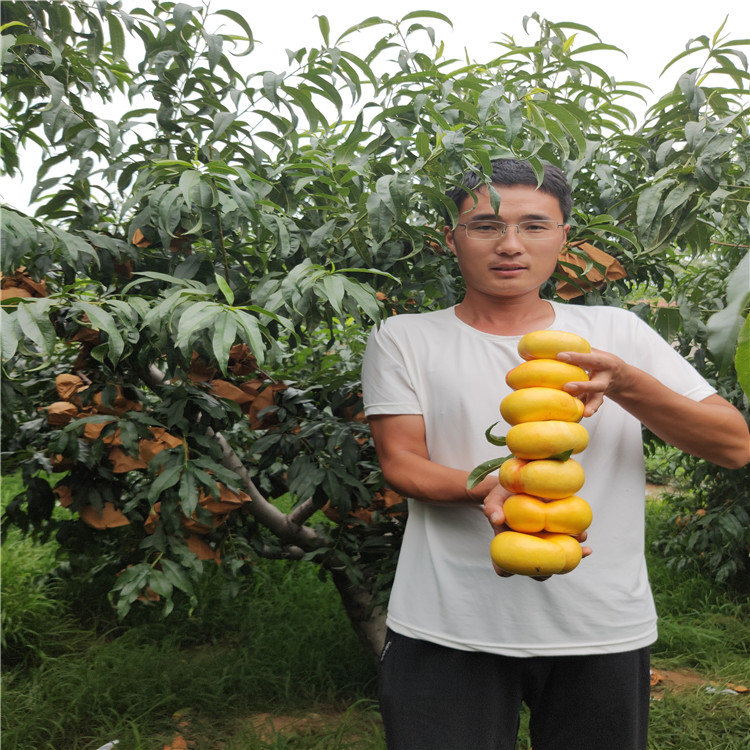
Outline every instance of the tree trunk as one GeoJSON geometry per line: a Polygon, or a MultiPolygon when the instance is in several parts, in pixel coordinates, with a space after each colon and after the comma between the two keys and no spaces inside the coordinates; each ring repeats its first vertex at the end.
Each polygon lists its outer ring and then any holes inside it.
{"type": "Polygon", "coordinates": [[[372,607],[372,595],[365,587],[353,585],[342,569],[333,569],[331,572],[334,583],[338,591],[345,610],[352,626],[361,642],[376,664],[379,662],[380,655],[385,642],[386,627],[385,622],[385,610],[381,607],[372,607]]]}

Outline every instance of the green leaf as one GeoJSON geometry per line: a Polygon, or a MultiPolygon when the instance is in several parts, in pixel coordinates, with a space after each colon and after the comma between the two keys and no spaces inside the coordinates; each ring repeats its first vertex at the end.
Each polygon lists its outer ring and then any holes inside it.
{"type": "Polygon", "coordinates": [[[24,337],[33,342],[44,354],[48,355],[52,353],[57,338],[53,327],[49,319],[50,302],[46,300],[22,301],[16,310],[16,321],[24,337]]]}
{"type": "Polygon", "coordinates": [[[176,485],[180,480],[183,469],[182,461],[178,462],[174,462],[163,468],[160,474],[158,474],[153,482],[150,486],[148,493],[148,500],[152,504],[159,500],[161,494],[168,489],[176,485]]]}
{"type": "Polygon", "coordinates": [[[92,329],[101,331],[107,335],[107,348],[108,356],[113,365],[117,364],[124,351],[124,340],[118,328],[115,320],[111,314],[99,306],[91,304],[78,300],[74,305],[74,309],[78,309],[87,316],[92,329]]]}
{"type": "MultiPolygon", "coordinates": [[[[0,32],[3,32],[13,27],[19,26],[25,28],[29,28],[28,24],[18,21],[13,21],[0,25],[0,32]]],[[[9,35],[9,38],[14,38],[9,35]]]]}
{"type": "Polygon", "coordinates": [[[366,315],[374,322],[379,322],[381,315],[381,310],[374,291],[367,285],[363,285],[352,279],[345,278],[344,283],[346,287],[347,294],[351,296],[366,315]]]}
{"type": "Polygon", "coordinates": [[[523,119],[520,102],[515,99],[509,102],[503,99],[496,102],[496,106],[505,127],[505,140],[508,145],[512,146],[515,140],[521,133],[523,129],[523,119]]]}
{"type": "Polygon", "coordinates": [[[545,111],[557,120],[573,139],[581,156],[585,155],[586,151],[586,139],[580,126],[579,120],[572,113],[574,110],[568,105],[564,106],[556,103],[542,100],[534,100],[537,107],[545,111]]]}
{"type": "Polygon", "coordinates": [[[417,135],[415,141],[417,152],[421,157],[428,157],[431,151],[430,138],[428,134],[421,130],[417,135]]]}
{"type": "Polygon", "coordinates": [[[187,288],[185,289],[205,290],[204,285],[197,281],[190,279],[185,279],[154,271],[136,272],[134,275],[143,278],[137,279],[129,284],[123,289],[122,294],[127,294],[134,287],[140,284],[144,280],[156,280],[164,282],[172,286],[177,286],[187,288]]]}
{"type": "Polygon", "coordinates": [[[219,308],[214,302],[198,301],[184,306],[180,316],[175,345],[182,350],[185,356],[189,356],[193,336],[197,331],[211,328],[219,308]]]}
{"type": "Polygon", "coordinates": [[[568,450],[555,455],[549,456],[547,460],[557,460],[563,462],[568,460],[572,456],[573,452],[572,450],[568,450]]]}
{"type": "Polygon", "coordinates": [[[283,84],[284,78],[284,74],[277,74],[267,70],[263,75],[263,89],[266,96],[272,103],[278,106],[279,102],[279,98],[277,92],[279,87],[283,84]]]}
{"type": "Polygon", "coordinates": [[[210,138],[214,140],[218,140],[236,119],[236,114],[229,112],[218,112],[213,119],[213,129],[210,138]]]}
{"type": "Polygon", "coordinates": [[[316,251],[321,249],[324,245],[325,241],[332,237],[336,228],[336,219],[331,219],[315,229],[311,234],[309,238],[308,245],[310,251],[316,251]]]}
{"type": "Polygon", "coordinates": [[[80,237],[65,230],[49,224],[45,224],[45,229],[53,235],[59,244],[58,246],[73,266],[83,267],[86,264],[92,262],[98,266],[99,261],[96,252],[92,245],[85,241],[80,237]]]}
{"type": "Polygon", "coordinates": [[[637,224],[642,233],[646,236],[650,236],[655,233],[654,223],[660,209],[663,192],[673,184],[674,180],[666,180],[657,182],[643,189],[638,197],[637,206],[637,224]]]}
{"type": "Polygon", "coordinates": [[[506,436],[498,437],[492,435],[492,429],[503,420],[499,420],[491,425],[485,432],[485,436],[488,442],[492,444],[503,448],[506,444],[506,436]]]}
{"type": "Polygon", "coordinates": [[[173,592],[173,587],[161,569],[152,569],[148,578],[148,587],[160,596],[170,600],[173,592]]]}
{"type": "Polygon", "coordinates": [[[679,184],[666,195],[663,206],[663,213],[668,216],[688,202],[698,189],[697,182],[691,180],[679,184]]]}
{"type": "Polygon", "coordinates": [[[150,566],[144,563],[138,563],[126,568],[118,578],[113,589],[113,594],[117,594],[116,609],[119,618],[124,618],[139,595],[141,591],[145,589],[152,570],[150,566]]]}
{"type": "Polygon", "coordinates": [[[374,275],[389,279],[397,283],[399,282],[398,278],[391,274],[381,270],[373,268],[356,268],[353,267],[349,268],[338,269],[340,274],[363,274],[374,275]]]}
{"type": "Polygon", "coordinates": [[[738,338],[738,344],[735,357],[735,365],[739,383],[746,396],[750,397],[750,315],[748,315],[740,331],[738,338]]]}
{"type": "Polygon", "coordinates": [[[194,588],[185,570],[172,560],[164,558],[161,562],[163,571],[168,581],[175,587],[190,595],[194,594],[194,588]]]}
{"type": "Polygon", "coordinates": [[[344,50],[340,50],[342,58],[344,58],[362,71],[372,85],[377,91],[379,87],[378,80],[371,68],[366,61],[349,52],[344,50]]]}
{"type": "Polygon", "coordinates": [[[408,13],[402,17],[401,22],[417,18],[433,18],[444,22],[453,28],[453,24],[449,17],[436,11],[424,10],[416,10],[408,13]]]}
{"type": "Polygon", "coordinates": [[[320,284],[322,285],[325,297],[339,316],[341,318],[345,317],[342,304],[346,289],[343,277],[333,274],[329,274],[322,277],[320,284]]]}
{"type": "Polygon", "coordinates": [[[19,340],[19,327],[16,323],[15,318],[4,310],[0,308],[0,320],[2,324],[1,332],[0,344],[2,348],[2,361],[10,360],[15,354],[18,348],[19,340]]]}
{"type": "Polygon", "coordinates": [[[679,309],[672,307],[661,307],[656,310],[653,322],[656,329],[666,341],[671,342],[676,339],[681,329],[682,323],[682,316],[679,309]]]}
{"type": "Polygon", "coordinates": [[[182,190],[178,187],[174,187],[166,192],[159,201],[158,206],[158,229],[167,237],[162,239],[163,244],[169,245],[168,238],[173,237],[180,223],[181,213],[183,203],[182,190]]]}
{"type": "Polygon", "coordinates": [[[237,323],[234,317],[234,311],[223,311],[225,312],[217,314],[212,341],[212,347],[214,356],[223,374],[226,376],[227,372],[230,349],[234,344],[237,333],[237,323]]]}
{"type": "Polygon", "coordinates": [[[12,275],[18,266],[24,263],[23,259],[40,245],[40,238],[34,223],[27,217],[11,209],[3,207],[2,214],[2,252],[0,256],[0,266],[4,274],[12,275]]]}
{"type": "Polygon", "coordinates": [[[256,358],[259,364],[264,364],[265,356],[260,324],[256,318],[242,311],[237,311],[236,316],[236,320],[239,335],[248,346],[253,354],[256,358]]]}
{"type": "Polygon", "coordinates": [[[206,56],[209,64],[209,70],[213,71],[221,60],[223,48],[223,36],[216,34],[208,34],[203,29],[202,34],[207,46],[206,56]]]}
{"type": "Polygon", "coordinates": [[[122,26],[117,18],[114,14],[110,13],[107,16],[110,41],[110,46],[113,58],[116,62],[124,58],[125,46],[125,38],[122,26]]]}
{"type": "Polygon", "coordinates": [[[129,455],[134,456],[138,456],[139,452],[139,441],[140,437],[136,424],[126,419],[119,419],[118,424],[120,431],[120,435],[124,448],[129,455]]]}
{"type": "Polygon", "coordinates": [[[433,207],[439,214],[444,215],[447,213],[450,218],[449,225],[455,226],[459,218],[457,206],[444,192],[436,189],[428,185],[415,185],[415,192],[423,194],[429,199],[433,207]]]}
{"type": "Polygon", "coordinates": [[[65,93],[65,88],[61,82],[51,76],[44,73],[39,73],[40,77],[50,90],[50,102],[46,109],[51,110],[59,106],[65,93]]]}
{"type": "Polygon", "coordinates": [[[196,478],[192,471],[187,470],[181,474],[178,493],[180,498],[180,506],[183,513],[187,518],[190,518],[198,505],[198,490],[196,478]]]}
{"type": "Polygon", "coordinates": [[[48,50],[56,68],[60,66],[62,62],[62,53],[58,47],[44,40],[29,34],[20,34],[15,38],[15,42],[14,46],[27,45],[38,46],[48,50]]]}
{"type": "MultiPolygon", "coordinates": [[[[245,17],[241,14],[235,11],[222,9],[215,11],[215,15],[222,15],[228,18],[238,24],[246,34],[244,41],[249,42],[246,50],[242,52],[235,52],[235,56],[243,56],[249,54],[254,48],[254,40],[252,31],[245,17]]],[[[234,39],[237,37],[232,37],[230,38],[234,39]]]]}
{"type": "Polygon", "coordinates": [[[501,205],[502,198],[494,186],[495,185],[490,184],[486,187],[488,187],[488,193],[490,198],[490,202],[492,210],[495,215],[498,215],[501,205]]]}
{"type": "Polygon", "coordinates": [[[498,100],[502,100],[505,94],[505,90],[503,86],[498,84],[485,89],[480,95],[478,101],[478,116],[481,123],[486,125],[487,117],[491,114],[491,110],[498,100]]]}
{"type": "Polygon", "coordinates": [[[192,192],[200,183],[202,178],[201,173],[196,170],[190,169],[182,172],[179,181],[179,186],[186,206],[189,211],[192,207],[192,192]]]}
{"type": "Polygon", "coordinates": [[[271,232],[274,240],[274,248],[279,250],[279,254],[282,259],[287,259],[296,251],[299,245],[299,237],[294,222],[284,217],[263,212],[258,215],[262,224],[271,232]]]}
{"type": "Polygon", "coordinates": [[[336,46],[338,46],[342,39],[354,32],[377,25],[387,24],[388,22],[378,17],[370,17],[350,27],[340,35],[336,42],[336,46]]]}
{"type": "Polygon", "coordinates": [[[185,3],[175,3],[173,11],[173,20],[176,31],[181,31],[186,24],[191,20],[192,13],[195,8],[185,3]]]}
{"type": "Polygon", "coordinates": [[[230,306],[234,304],[234,293],[226,279],[220,274],[216,273],[215,278],[218,286],[227,302],[230,306]]]}
{"type": "Polygon", "coordinates": [[[232,180],[228,180],[227,184],[229,189],[230,194],[234,200],[241,214],[248,218],[254,218],[257,216],[256,201],[255,196],[250,192],[241,188],[232,180]]]}
{"type": "Polygon", "coordinates": [[[366,200],[366,206],[368,214],[369,224],[373,237],[378,242],[382,242],[388,238],[389,232],[395,221],[395,209],[391,200],[385,199],[377,193],[371,193],[366,200]]]}
{"type": "Polygon", "coordinates": [[[330,41],[329,42],[330,25],[328,19],[325,15],[317,15],[319,26],[325,45],[329,47],[330,41]]]}
{"type": "Polygon", "coordinates": [[[467,479],[467,489],[472,489],[478,485],[483,479],[498,469],[508,460],[514,456],[505,456],[507,457],[492,459],[483,463],[474,468],[467,479]]]}
{"type": "Polygon", "coordinates": [[[721,374],[725,374],[736,357],[736,346],[739,334],[744,325],[747,307],[750,303],[750,286],[747,281],[750,277],[750,253],[746,253],[735,269],[731,273],[727,282],[727,303],[724,308],[711,316],[707,321],[708,343],[709,348],[716,358],[721,374]]]}
{"type": "Polygon", "coordinates": [[[444,134],[441,140],[441,144],[445,151],[447,156],[456,160],[460,160],[463,154],[466,137],[466,133],[462,130],[456,131],[449,131],[444,134]]]}

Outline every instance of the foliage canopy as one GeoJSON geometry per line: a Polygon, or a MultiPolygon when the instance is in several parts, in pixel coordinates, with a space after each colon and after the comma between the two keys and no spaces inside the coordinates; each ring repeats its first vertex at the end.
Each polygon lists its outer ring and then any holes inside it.
{"type": "MultiPolygon", "coordinates": [[[[354,621],[365,622],[390,581],[403,523],[402,500],[384,487],[361,411],[358,368],[367,328],[385,316],[452,304],[462,293],[456,266],[442,245],[442,222],[456,220],[455,207],[443,197],[467,169],[486,168],[491,158],[508,156],[561,165],[572,183],[576,204],[571,238],[606,250],[624,266],[628,276],[605,285],[591,280],[606,269],[577,246],[560,262],[558,277],[579,290],[572,304],[630,305],[680,348],[728,399],[748,410],[737,376],[750,381],[747,290],[750,183],[747,41],[701,35],[671,61],[667,73],[687,64],[672,89],[637,124],[628,103],[645,96],[642,84],[616,81],[594,62],[598,51],[613,49],[586,25],[527,17],[523,25],[538,36],[531,45],[503,36],[495,59],[481,62],[447,59],[439,35],[451,21],[435,11],[415,11],[394,22],[372,16],[337,35],[322,15],[317,45],[289,51],[286,71],[254,70],[252,22],[236,12],[162,1],[126,10],[123,3],[69,1],[2,4],[3,97],[2,160],[8,174],[23,173],[23,146],[34,143],[44,152],[33,190],[34,216],[3,205],[3,471],[23,470],[27,489],[7,508],[6,519],[61,541],[77,576],[110,576],[115,604],[123,616],[137,599],[160,600],[168,613],[177,594],[191,597],[206,560],[218,561],[228,579],[247,572],[259,556],[313,558],[332,574],[354,621]],[[366,56],[352,52],[354,39],[379,33],[366,56]]],[[[728,480],[737,494],[707,500],[720,516],[722,554],[710,563],[714,574],[730,579],[747,570],[749,495],[740,471],[728,480]]],[[[718,476],[700,467],[704,482],[718,476]]]]}

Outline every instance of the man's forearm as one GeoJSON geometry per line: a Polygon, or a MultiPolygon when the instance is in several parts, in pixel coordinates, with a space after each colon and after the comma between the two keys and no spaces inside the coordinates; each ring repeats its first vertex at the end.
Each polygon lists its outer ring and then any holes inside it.
{"type": "Polygon", "coordinates": [[[496,477],[488,478],[471,490],[466,489],[469,472],[441,465],[421,456],[404,451],[380,459],[383,474],[390,487],[406,497],[432,502],[461,503],[480,503],[491,489],[498,483],[496,477]]]}
{"type": "Polygon", "coordinates": [[[701,401],[695,401],[675,392],[644,371],[625,362],[615,355],[599,350],[593,350],[588,354],[568,352],[559,354],[557,359],[577,365],[589,371],[590,377],[587,382],[570,382],[563,387],[566,391],[585,401],[584,416],[590,416],[596,412],[606,397],[619,404],[655,434],[670,444],[684,451],[727,468],[740,468],[750,461],[750,434],[747,423],[741,413],[719,395],[713,395],[701,401]]]}
{"type": "Polygon", "coordinates": [[[425,438],[424,421],[421,415],[380,415],[368,419],[383,475],[390,486],[404,496],[424,501],[454,503],[480,503],[491,489],[498,484],[497,477],[489,477],[472,490],[467,489],[469,471],[452,468],[430,460],[425,438]]]}
{"type": "Polygon", "coordinates": [[[750,461],[750,434],[742,414],[726,401],[718,396],[712,396],[702,401],[694,401],[676,393],[648,374],[636,368],[632,368],[626,387],[608,396],[638,419],[650,430],[668,443],[682,450],[727,468],[740,468],[750,461]]]}

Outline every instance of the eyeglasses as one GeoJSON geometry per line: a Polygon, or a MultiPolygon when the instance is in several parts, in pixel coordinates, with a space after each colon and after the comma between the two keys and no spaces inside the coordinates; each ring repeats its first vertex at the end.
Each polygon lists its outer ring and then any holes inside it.
{"type": "Polygon", "coordinates": [[[485,240],[497,240],[504,237],[509,227],[516,227],[518,235],[523,240],[546,240],[554,237],[558,228],[564,225],[551,220],[530,220],[515,224],[507,224],[501,221],[493,220],[476,220],[463,224],[456,225],[465,227],[467,236],[472,239],[485,240]]]}

